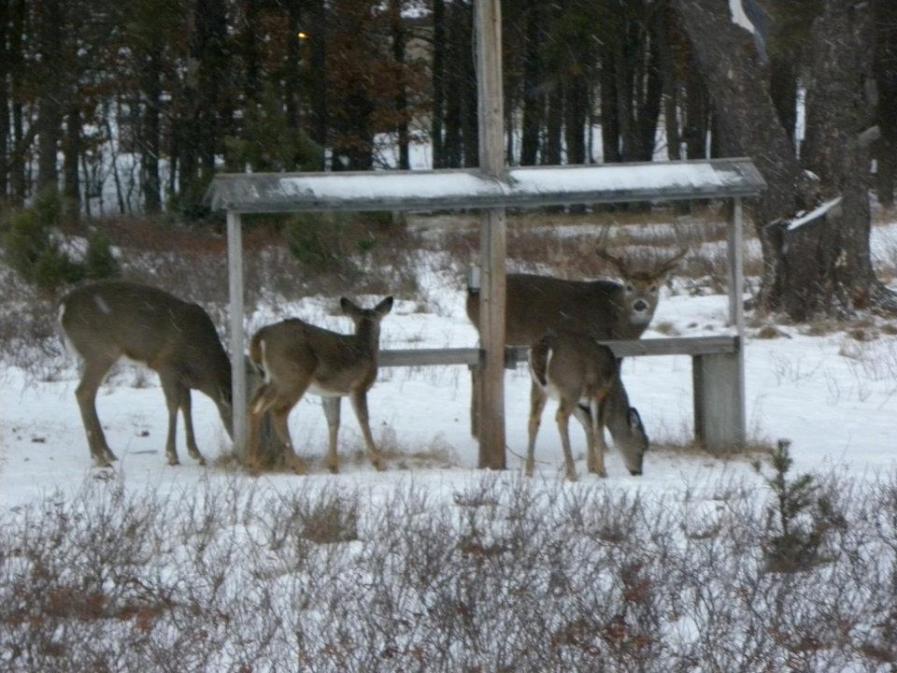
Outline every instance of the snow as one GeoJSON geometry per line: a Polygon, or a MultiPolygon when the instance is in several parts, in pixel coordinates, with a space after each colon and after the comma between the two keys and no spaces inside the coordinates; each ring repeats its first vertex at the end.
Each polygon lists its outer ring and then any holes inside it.
{"type": "MultiPolygon", "coordinates": [[[[748,430],[752,440],[770,442],[782,437],[791,439],[797,470],[843,469],[858,477],[878,475],[895,467],[894,425],[897,409],[897,337],[885,334],[864,342],[842,329],[822,336],[807,335],[795,326],[778,326],[788,337],[776,339],[748,338],[746,353],[748,430]]],[[[351,458],[364,445],[356,422],[346,403],[340,437],[343,474],[328,476],[321,463],[327,446],[326,424],[319,400],[309,395],[294,410],[289,421],[298,452],[313,460],[313,476],[271,475],[258,480],[265,488],[288,489],[305,484],[337,483],[344,486],[390,490],[410,480],[443,494],[466,486],[477,474],[477,445],[468,433],[470,378],[465,367],[382,369],[369,401],[375,439],[395,453],[407,454],[408,460],[393,459],[389,471],[376,474],[366,461],[351,458]],[[417,452],[440,456],[435,460],[415,459],[417,452]],[[400,469],[400,462],[416,465],[410,470],[400,469]]],[[[0,506],[6,511],[58,491],[72,493],[99,474],[91,466],[74,392],[78,378],[72,362],[56,380],[39,380],[10,366],[0,380],[0,506]]],[[[165,488],[233,478],[223,467],[200,467],[187,457],[181,433],[178,444],[183,466],[165,465],[164,444],[167,414],[155,374],[139,375],[127,364],[100,391],[98,411],[112,447],[120,459],[114,473],[129,488],[165,488]]],[[[424,268],[419,275],[425,304],[416,297],[401,298],[383,324],[383,348],[475,346],[477,334],[465,317],[463,279],[447,280],[443,272],[424,268]]],[[[679,356],[626,359],[623,379],[655,444],[687,443],[693,432],[690,358],[679,356]]],[[[657,448],[647,454],[644,477],[629,477],[616,451],[609,454],[607,482],[584,475],[582,434],[576,425],[572,435],[583,487],[607,485],[644,492],[679,492],[687,486],[727,478],[758,480],[746,458],[724,461],[697,452],[657,448]]],[[[726,295],[690,296],[665,289],[656,315],[646,338],[677,334],[685,336],[726,333],[726,295]]],[[[506,376],[506,413],[509,469],[515,474],[521,469],[526,443],[529,383],[525,365],[506,376]]],[[[317,297],[284,306],[266,306],[248,320],[252,329],[286,313],[333,327],[349,329],[348,319],[325,316],[329,298],[317,297]]],[[[200,447],[212,461],[230,448],[213,403],[194,392],[194,417],[200,447]]],[[[548,413],[540,433],[536,452],[538,476],[551,480],[561,477],[563,463],[559,437],[548,413]]],[[[359,297],[359,301],[372,304],[378,297],[359,297]]],[[[882,228],[889,237],[894,227],[882,228]]]]}
{"type": "Polygon", "coordinates": [[[823,203],[813,210],[791,221],[786,230],[792,231],[804,225],[812,222],[824,216],[830,211],[841,203],[842,198],[840,196],[823,203]]]}
{"type": "Polygon", "coordinates": [[[729,5],[732,23],[737,25],[752,33],[752,35],[755,31],[755,27],[748,17],[742,5],[742,0],[729,0],[729,5]]]}

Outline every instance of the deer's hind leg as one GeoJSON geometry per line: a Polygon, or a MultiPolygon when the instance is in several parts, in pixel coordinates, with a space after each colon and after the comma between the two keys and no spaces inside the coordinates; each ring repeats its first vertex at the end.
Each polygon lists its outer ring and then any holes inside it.
{"type": "Polygon", "coordinates": [[[273,380],[260,386],[253,398],[250,408],[250,440],[249,463],[255,469],[261,467],[261,449],[260,445],[262,421],[265,413],[270,411],[274,430],[284,446],[286,464],[299,474],[307,474],[307,467],[294,450],[288,426],[289,413],[306,391],[310,383],[310,377],[304,377],[287,387],[279,386],[273,380]]]}
{"type": "Polygon", "coordinates": [[[355,413],[363,434],[366,446],[371,461],[377,471],[383,471],[385,467],[382,455],[377,448],[373,439],[369,424],[369,418],[367,402],[367,390],[355,390],[350,393],[350,399],[355,413]]]}
{"type": "MultiPolygon", "coordinates": [[[[179,464],[176,446],[177,420],[178,411],[182,408],[185,386],[180,382],[177,370],[164,369],[158,371],[168,411],[168,428],[165,448],[168,464],[173,466],[179,464]]],[[[192,435],[192,423],[188,423],[189,431],[192,435]]],[[[187,406],[188,414],[190,405],[188,400],[187,406]]],[[[189,395],[189,389],[186,394],[189,395]]]]}
{"type": "Polygon", "coordinates": [[[569,417],[574,411],[577,405],[577,400],[566,399],[562,398],[560,401],[556,417],[558,427],[561,438],[564,455],[566,470],[566,476],[571,481],[575,481],[577,477],[569,435],[569,417]]]}
{"type": "Polygon", "coordinates": [[[534,467],[534,455],[536,439],[541,422],[541,417],[543,413],[547,397],[542,387],[534,381],[531,381],[530,410],[530,414],[528,424],[528,443],[525,467],[525,474],[530,477],[533,475],[534,467]]]}
{"type": "Polygon", "coordinates": [[[116,361],[118,357],[107,356],[99,358],[85,358],[81,380],[76,390],[76,395],[91,454],[97,467],[108,467],[116,457],[109,447],[96,410],[96,394],[106,375],[116,361]]]}
{"type": "Polygon", "coordinates": [[[273,426],[275,431],[281,440],[284,446],[286,465],[298,474],[307,474],[308,468],[306,464],[295,451],[290,434],[288,424],[289,414],[305,393],[311,382],[311,377],[303,377],[285,389],[279,387],[277,396],[270,408],[273,426]]]}

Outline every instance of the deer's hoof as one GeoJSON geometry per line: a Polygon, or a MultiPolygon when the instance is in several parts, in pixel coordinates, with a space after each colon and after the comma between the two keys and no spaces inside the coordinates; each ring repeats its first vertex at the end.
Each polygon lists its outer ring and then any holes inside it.
{"type": "Polygon", "coordinates": [[[168,455],[167,459],[168,465],[173,466],[177,466],[180,464],[177,456],[169,455],[168,455]]]}
{"type": "Polygon", "coordinates": [[[291,470],[296,474],[302,476],[308,474],[308,468],[303,460],[294,455],[292,458],[288,458],[288,465],[291,470]]]}

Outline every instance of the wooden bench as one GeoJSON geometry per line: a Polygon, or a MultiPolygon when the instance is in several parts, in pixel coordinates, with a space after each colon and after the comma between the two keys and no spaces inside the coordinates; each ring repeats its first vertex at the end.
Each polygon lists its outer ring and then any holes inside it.
{"type": "MultiPolygon", "coordinates": [[[[618,357],[686,355],[692,357],[694,423],[696,439],[710,451],[719,452],[737,448],[745,442],[745,417],[741,386],[742,376],[741,339],[734,335],[719,336],[662,338],[602,342],[611,348],[618,357]]],[[[380,367],[399,367],[465,365],[471,368],[480,367],[484,352],[477,348],[447,348],[443,349],[397,349],[380,351],[379,363],[380,367]]],[[[512,369],[528,359],[529,347],[505,347],[505,367],[512,369]]]]}

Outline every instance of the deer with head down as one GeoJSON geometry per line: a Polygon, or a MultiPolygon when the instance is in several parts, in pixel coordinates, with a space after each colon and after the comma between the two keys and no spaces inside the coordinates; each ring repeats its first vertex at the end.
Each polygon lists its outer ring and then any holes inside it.
{"type": "Polygon", "coordinates": [[[559,401],[556,419],[561,437],[567,478],[575,481],[576,473],[568,431],[569,417],[573,414],[584,428],[587,440],[587,470],[606,477],[604,427],[609,429],[615,444],[622,454],[627,468],[633,476],[641,475],[644,455],[648,448],[649,441],[637,410],[629,405],[629,399],[620,377],[620,362],[608,347],[600,344],[591,337],[575,333],[550,331],[531,346],[529,365],[532,380],[528,447],[525,470],[528,477],[533,474],[535,442],[547,397],[556,397],[559,401]]]}
{"type": "MultiPolygon", "coordinates": [[[[660,286],[689,250],[684,246],[673,256],[655,263],[651,268],[640,268],[621,257],[612,255],[602,246],[595,251],[598,256],[611,264],[620,278],[620,282],[602,279],[589,281],[567,280],[549,276],[515,273],[508,274],[506,286],[506,345],[530,347],[550,331],[583,334],[598,340],[639,339],[652,320],[658,303],[660,286]]],[[[480,292],[471,289],[468,293],[466,305],[467,315],[479,329],[480,292]]],[[[471,410],[472,432],[477,436],[478,382],[475,369],[471,410]]]]}
{"type": "Polygon", "coordinates": [[[371,461],[378,470],[384,469],[383,459],[374,442],[369,423],[367,393],[377,377],[380,330],[380,321],[392,309],[393,299],[390,295],[372,309],[361,308],[345,297],[341,298],[341,308],[355,323],[355,334],[341,334],[312,325],[298,319],[290,319],[264,327],[253,336],[250,349],[250,359],[264,373],[265,381],[257,390],[250,404],[249,466],[256,469],[261,465],[260,430],[263,417],[270,410],[275,431],[285,446],[288,464],[299,474],[307,472],[305,462],[295,453],[288,428],[288,415],[307,391],[323,397],[329,432],[328,466],[331,472],[338,473],[337,437],[340,421],[340,400],[344,395],[349,397],[358,420],[371,461]]]}
{"type": "Polygon", "coordinates": [[[67,342],[83,361],[82,377],[76,393],[91,454],[97,466],[107,466],[117,458],[109,447],[96,411],[96,393],[111,368],[119,359],[126,358],[143,364],[158,373],[168,408],[169,420],[165,451],[170,465],[179,463],[176,448],[177,411],[183,414],[189,455],[202,464],[206,463],[196,444],[191,411],[191,389],[200,390],[214,401],[228,434],[232,433],[231,380],[231,365],[213,324],[205,310],[197,304],[189,303],[157,288],[123,281],[101,281],[82,286],[68,293],[60,302],[59,317],[67,342]]]}

